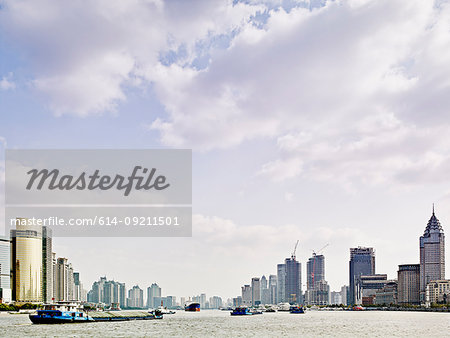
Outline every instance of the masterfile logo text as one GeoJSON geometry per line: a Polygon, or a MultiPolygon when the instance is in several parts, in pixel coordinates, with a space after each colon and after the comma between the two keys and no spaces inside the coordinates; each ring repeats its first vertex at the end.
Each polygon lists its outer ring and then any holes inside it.
{"type": "Polygon", "coordinates": [[[6,150],[6,225],[14,224],[17,218],[27,219],[41,225],[52,224],[54,236],[191,236],[192,210],[192,155],[190,150],[181,149],[95,150],[6,150]]]}

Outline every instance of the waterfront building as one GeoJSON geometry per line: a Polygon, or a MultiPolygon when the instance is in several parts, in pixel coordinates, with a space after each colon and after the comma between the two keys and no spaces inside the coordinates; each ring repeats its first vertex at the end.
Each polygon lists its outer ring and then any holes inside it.
{"type": "Polygon", "coordinates": [[[380,290],[386,285],[387,281],[387,274],[376,274],[374,275],[361,275],[357,283],[356,288],[356,292],[357,298],[355,303],[365,305],[373,304],[374,302],[376,291],[380,290]]]}
{"type": "Polygon", "coordinates": [[[7,303],[11,302],[12,298],[11,289],[11,276],[10,272],[11,256],[11,247],[9,238],[0,237],[0,303],[7,303]]]}
{"type": "Polygon", "coordinates": [[[93,303],[102,303],[109,306],[113,303],[118,303],[121,308],[127,307],[127,301],[125,284],[117,282],[113,280],[107,280],[106,276],[100,278],[99,281],[94,282],[91,289],[87,295],[87,301],[93,303]]]}
{"type": "Polygon", "coordinates": [[[286,301],[286,294],[285,290],[286,276],[286,265],[284,264],[278,264],[277,267],[277,303],[287,302],[286,301]]]}
{"type": "Polygon", "coordinates": [[[214,297],[210,297],[209,302],[211,310],[212,309],[217,309],[221,307],[222,307],[223,302],[221,297],[217,296],[212,296],[214,297]]]}
{"type": "Polygon", "coordinates": [[[345,285],[341,287],[341,291],[340,292],[342,300],[342,304],[344,305],[348,305],[350,303],[349,300],[349,286],[345,285]]]}
{"type": "Polygon", "coordinates": [[[242,297],[241,296],[237,296],[239,297],[233,298],[233,307],[239,307],[243,305],[242,297]]]}
{"type": "Polygon", "coordinates": [[[269,278],[269,304],[277,304],[277,276],[275,275],[270,275],[269,278]]]}
{"type": "Polygon", "coordinates": [[[313,256],[308,260],[307,265],[307,290],[311,290],[315,287],[315,283],[325,279],[325,259],[323,255],[316,255],[316,253],[313,253],[313,256]]]}
{"type": "Polygon", "coordinates": [[[245,306],[251,306],[252,304],[252,289],[250,285],[243,285],[245,286],[241,287],[242,297],[242,305],[245,306]]]}
{"type": "Polygon", "coordinates": [[[183,307],[187,304],[186,303],[185,297],[181,297],[180,300],[180,306],[183,307]]]}
{"type": "Polygon", "coordinates": [[[323,255],[317,255],[313,252],[313,256],[308,260],[307,265],[307,286],[305,303],[309,305],[325,305],[329,303],[329,287],[325,279],[325,259],[323,255]]]}
{"type": "Polygon", "coordinates": [[[54,292],[53,291],[53,268],[52,245],[52,230],[46,226],[43,226],[42,229],[42,290],[43,300],[48,303],[52,302],[54,292]]]}
{"type": "Polygon", "coordinates": [[[154,283],[149,287],[147,289],[147,307],[150,308],[156,308],[160,306],[161,299],[162,295],[162,291],[160,287],[155,283],[154,283]]]}
{"type": "Polygon", "coordinates": [[[287,258],[285,261],[286,270],[285,283],[285,296],[288,303],[295,304],[303,304],[303,297],[301,285],[301,263],[297,261],[295,256],[292,254],[291,258],[287,258]]]}
{"type": "Polygon", "coordinates": [[[434,304],[450,304],[450,280],[438,280],[436,281],[432,281],[427,284],[426,295],[426,303],[428,306],[434,304]]]}
{"type": "Polygon", "coordinates": [[[330,295],[330,289],[328,284],[326,280],[322,280],[314,282],[314,287],[306,291],[306,296],[305,303],[308,305],[328,305],[330,300],[329,301],[330,295]]]}
{"type": "Polygon", "coordinates": [[[253,277],[251,281],[252,295],[252,304],[253,306],[261,304],[261,285],[260,278],[258,277],[253,277]]]}
{"type": "Polygon", "coordinates": [[[399,265],[398,276],[398,304],[401,305],[415,304],[416,305],[420,304],[420,264],[405,264],[403,265],[399,265]]]}
{"type": "Polygon", "coordinates": [[[261,278],[261,304],[270,304],[270,291],[268,286],[268,282],[265,276],[263,275],[261,278]]]}
{"type": "Polygon", "coordinates": [[[207,308],[206,303],[207,303],[206,300],[206,294],[204,293],[203,292],[200,296],[200,301],[199,301],[201,308],[207,308]]]}
{"type": "Polygon", "coordinates": [[[387,281],[384,287],[378,290],[376,290],[375,295],[375,304],[380,305],[386,305],[397,304],[397,293],[398,285],[397,280],[389,280],[391,281],[387,281]]]}
{"type": "Polygon", "coordinates": [[[74,300],[74,281],[72,264],[67,260],[69,259],[62,257],[58,257],[56,265],[56,284],[54,285],[55,291],[55,301],[63,301],[74,300]]]}
{"type": "Polygon", "coordinates": [[[336,291],[332,291],[330,294],[330,304],[334,305],[338,305],[343,304],[342,299],[341,293],[336,291]]]}
{"type": "Polygon", "coordinates": [[[375,275],[375,253],[373,248],[358,247],[356,248],[350,248],[349,275],[349,285],[350,283],[349,291],[350,295],[349,299],[350,305],[361,304],[356,302],[358,301],[362,302],[362,297],[356,292],[358,291],[357,287],[361,275],[375,275]]]}
{"type": "Polygon", "coordinates": [[[75,272],[73,273],[74,283],[74,295],[73,300],[82,301],[86,301],[86,293],[81,282],[79,272],[75,272]]]}
{"type": "Polygon", "coordinates": [[[135,284],[128,292],[127,306],[133,308],[142,308],[144,307],[143,298],[143,290],[138,287],[140,286],[136,285],[135,284]]]}
{"type": "Polygon", "coordinates": [[[11,230],[11,276],[12,300],[21,303],[35,303],[43,301],[42,288],[42,227],[37,225],[28,224],[28,219],[18,218],[16,222],[16,229],[11,230]]]}
{"type": "Polygon", "coordinates": [[[427,285],[430,281],[441,280],[445,280],[445,238],[443,229],[440,222],[435,215],[434,206],[433,206],[432,215],[425,229],[423,236],[421,236],[419,240],[420,248],[420,297],[422,304],[425,300],[425,294],[427,285]]]}

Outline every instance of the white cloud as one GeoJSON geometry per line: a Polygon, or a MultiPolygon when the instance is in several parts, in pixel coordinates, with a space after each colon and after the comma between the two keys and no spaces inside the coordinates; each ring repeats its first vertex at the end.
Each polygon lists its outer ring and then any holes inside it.
{"type": "Polygon", "coordinates": [[[0,81],[0,90],[8,90],[15,89],[16,85],[15,85],[14,81],[11,80],[14,74],[10,73],[6,76],[3,76],[0,81]]]}

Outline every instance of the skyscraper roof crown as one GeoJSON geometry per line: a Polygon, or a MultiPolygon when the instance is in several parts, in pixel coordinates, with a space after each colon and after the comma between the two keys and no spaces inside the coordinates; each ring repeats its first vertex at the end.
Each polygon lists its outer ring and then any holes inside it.
{"type": "Polygon", "coordinates": [[[429,220],[424,232],[424,237],[428,237],[431,233],[443,233],[443,229],[440,222],[435,215],[434,207],[434,203],[433,206],[432,215],[430,219],[431,220],[429,220]]]}

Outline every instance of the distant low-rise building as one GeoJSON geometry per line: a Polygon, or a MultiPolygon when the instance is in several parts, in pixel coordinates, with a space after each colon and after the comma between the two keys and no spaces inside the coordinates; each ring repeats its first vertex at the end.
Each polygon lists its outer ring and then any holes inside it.
{"type": "Polygon", "coordinates": [[[437,304],[450,304],[450,280],[436,280],[431,282],[427,284],[426,293],[426,305],[437,304]]]}
{"type": "Polygon", "coordinates": [[[386,283],[384,287],[376,291],[375,296],[375,304],[380,305],[386,305],[397,304],[397,290],[398,284],[396,280],[391,280],[386,283]]]}

